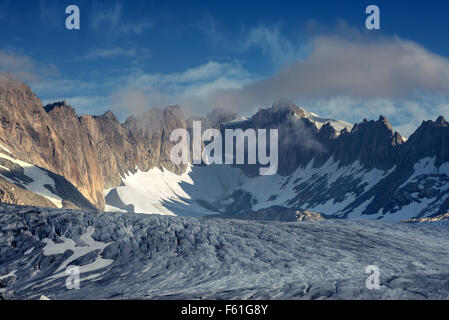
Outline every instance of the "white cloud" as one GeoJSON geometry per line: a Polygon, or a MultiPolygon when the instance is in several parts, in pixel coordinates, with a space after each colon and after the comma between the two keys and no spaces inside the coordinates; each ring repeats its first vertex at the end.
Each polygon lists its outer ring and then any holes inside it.
{"type": "MultiPolygon", "coordinates": [[[[418,44],[395,37],[371,39],[359,34],[350,38],[340,35],[315,36],[309,43],[309,54],[298,58],[296,62],[285,65],[274,76],[263,79],[256,79],[238,63],[220,63],[214,61],[179,73],[165,74],[149,74],[138,72],[129,76],[126,82],[129,88],[139,88],[146,98],[146,105],[158,105],[179,104],[192,113],[204,113],[214,107],[224,107],[245,115],[250,114],[258,108],[267,106],[280,98],[285,97],[303,104],[305,108],[324,116],[359,123],[363,118],[377,119],[380,114],[385,115],[402,135],[409,136],[424,119],[434,119],[440,114],[447,116],[449,109],[449,60],[445,57],[432,53],[418,44]]],[[[276,50],[284,46],[288,52],[294,52],[293,47],[280,41],[282,37],[278,31],[269,32],[262,27],[252,32],[248,44],[255,45],[257,39],[267,43],[267,50],[272,50],[273,56],[281,57],[276,50]]]]}
{"type": "Polygon", "coordinates": [[[330,36],[316,36],[310,42],[310,50],[308,56],[293,63],[283,66],[274,76],[259,80],[253,81],[239,88],[211,91],[203,104],[210,105],[217,105],[237,111],[252,112],[256,108],[266,105],[282,97],[301,101],[332,98],[343,96],[366,100],[383,99],[388,99],[396,101],[405,99],[412,100],[424,93],[445,95],[449,90],[449,59],[431,52],[427,50],[418,44],[398,38],[383,38],[371,39],[363,36],[348,38],[338,35],[330,36]]]}
{"type": "Polygon", "coordinates": [[[128,48],[118,47],[113,47],[109,48],[95,48],[90,50],[84,55],[75,60],[86,60],[100,58],[125,57],[128,58],[150,58],[150,51],[147,49],[128,48]]]}
{"type": "MultiPolygon", "coordinates": [[[[138,88],[145,94],[148,105],[158,105],[179,104],[192,113],[204,113],[215,107],[227,108],[244,115],[251,114],[258,108],[267,106],[280,98],[285,97],[303,104],[305,108],[324,116],[359,123],[363,118],[376,119],[381,114],[387,117],[401,134],[408,137],[423,119],[436,118],[440,112],[447,115],[449,96],[449,60],[427,50],[418,44],[398,38],[382,38],[372,39],[359,35],[349,38],[339,35],[316,36],[310,42],[310,50],[308,55],[282,67],[274,76],[262,79],[256,79],[238,63],[220,63],[214,61],[179,73],[165,74],[148,74],[140,72],[129,75],[125,82],[129,88],[138,88]]],[[[265,38],[272,39],[268,43],[274,44],[271,48],[278,47],[276,38],[281,36],[276,32],[270,33],[260,28],[254,35],[253,39],[265,38]]]]}
{"type": "Polygon", "coordinates": [[[259,25],[259,26],[251,29],[246,33],[242,42],[241,47],[244,50],[248,50],[254,48],[260,49],[263,53],[271,58],[275,65],[279,66],[297,60],[305,55],[305,47],[297,46],[292,43],[288,38],[284,37],[281,31],[281,26],[277,25],[273,27],[268,27],[264,25],[259,25]]]}
{"type": "Polygon", "coordinates": [[[92,9],[92,13],[90,21],[90,25],[93,30],[100,31],[108,31],[113,30],[114,32],[109,34],[109,36],[120,34],[128,35],[133,34],[140,34],[146,30],[151,29],[156,25],[156,19],[146,19],[142,21],[137,22],[135,21],[131,22],[126,20],[123,15],[123,7],[121,3],[115,1],[115,5],[109,6],[108,4],[107,9],[103,7],[94,6],[92,9]]]}
{"type": "Polygon", "coordinates": [[[218,90],[233,89],[239,88],[253,80],[249,72],[244,69],[238,62],[230,62],[222,63],[214,61],[209,61],[208,63],[178,73],[162,74],[151,74],[140,71],[137,71],[119,80],[114,80],[123,83],[123,88],[112,95],[113,105],[113,109],[131,112],[135,112],[136,108],[132,105],[127,106],[123,97],[130,97],[134,100],[137,96],[139,102],[137,110],[140,111],[142,105],[161,106],[179,104],[183,106],[187,113],[202,113],[210,110],[215,105],[206,105],[203,103],[211,93],[218,90]],[[145,99],[141,98],[144,94],[145,99]]]}
{"type": "Polygon", "coordinates": [[[56,66],[51,64],[43,64],[39,63],[30,57],[23,55],[19,53],[7,50],[0,50],[0,71],[7,72],[11,73],[22,81],[29,83],[38,83],[42,81],[45,77],[50,76],[54,76],[59,74],[58,70],[56,66]]]}
{"type": "MultiPolygon", "coordinates": [[[[76,80],[49,76],[58,72],[55,66],[41,64],[29,57],[9,51],[0,50],[0,70],[7,70],[17,75],[25,82],[31,82],[33,90],[45,98],[56,97],[73,97],[66,99],[81,113],[111,104],[114,111],[123,118],[131,113],[140,112],[151,106],[181,105],[186,114],[205,114],[215,107],[227,108],[244,115],[252,114],[257,108],[266,107],[280,98],[288,98],[321,115],[351,122],[360,122],[363,118],[376,119],[380,113],[386,116],[400,133],[407,137],[425,119],[433,119],[441,114],[448,117],[449,109],[449,59],[431,52],[418,44],[395,37],[371,39],[359,34],[350,38],[338,34],[315,36],[305,45],[308,49],[308,55],[304,56],[283,37],[278,29],[270,30],[264,27],[251,30],[246,41],[247,48],[258,47],[280,61],[296,56],[296,61],[282,66],[277,73],[270,77],[259,79],[245,69],[239,61],[221,62],[213,61],[179,72],[165,74],[159,73],[149,73],[135,67],[122,73],[122,75],[105,77],[102,82],[76,80]],[[104,97],[99,97],[99,92],[104,93],[104,97]]],[[[142,52],[137,49],[112,47],[92,49],[85,55],[90,58],[121,56],[135,58],[142,52]]],[[[117,5],[111,13],[113,22],[119,24],[122,9],[117,5]]]]}
{"type": "Polygon", "coordinates": [[[59,77],[53,78],[48,78],[39,82],[30,84],[33,90],[41,96],[47,97],[54,96],[70,96],[74,95],[74,92],[84,92],[85,94],[92,93],[96,92],[99,88],[99,84],[93,81],[84,81],[72,79],[63,78],[59,77]]]}
{"type": "Polygon", "coordinates": [[[112,111],[118,114],[119,117],[123,115],[136,114],[140,113],[144,111],[150,107],[150,103],[146,94],[141,89],[137,88],[128,87],[123,90],[116,92],[111,96],[112,106],[112,111]]]}

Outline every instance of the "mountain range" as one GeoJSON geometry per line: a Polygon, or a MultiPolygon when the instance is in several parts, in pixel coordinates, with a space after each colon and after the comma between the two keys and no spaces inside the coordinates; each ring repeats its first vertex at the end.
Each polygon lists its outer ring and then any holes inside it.
{"type": "Polygon", "coordinates": [[[121,123],[111,111],[99,116],[79,115],[64,101],[43,106],[41,101],[28,86],[8,76],[0,78],[0,201],[10,204],[72,209],[133,212],[189,216],[214,215],[233,218],[257,216],[272,217],[277,212],[290,218],[298,212],[311,212],[326,218],[345,218],[399,220],[437,216],[449,212],[449,123],[441,116],[434,121],[427,120],[405,141],[383,115],[377,120],[366,120],[352,125],[343,121],[320,117],[284,99],[277,102],[268,108],[260,109],[250,118],[241,118],[235,113],[222,109],[215,109],[205,117],[185,117],[180,107],[153,108],[139,115],[131,116],[121,123]],[[170,160],[170,151],[175,142],[170,142],[170,133],[175,129],[182,128],[192,131],[192,120],[201,120],[203,129],[209,128],[226,129],[271,128],[279,130],[279,172],[272,176],[258,176],[259,165],[174,165],[170,160]]]}

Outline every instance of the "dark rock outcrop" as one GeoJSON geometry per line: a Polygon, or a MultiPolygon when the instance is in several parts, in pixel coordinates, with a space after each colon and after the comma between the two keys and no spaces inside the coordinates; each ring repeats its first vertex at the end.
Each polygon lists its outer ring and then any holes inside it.
{"type": "Polygon", "coordinates": [[[44,207],[57,208],[51,201],[44,197],[32,192],[25,189],[21,188],[15,184],[0,178],[0,203],[5,203],[17,205],[32,206],[39,206],[44,207]]]}
{"type": "Polygon", "coordinates": [[[430,222],[445,221],[449,220],[449,213],[445,213],[432,217],[422,218],[418,218],[403,220],[403,222],[410,223],[419,223],[430,222]]]}
{"type": "Polygon", "coordinates": [[[391,168],[397,162],[398,152],[397,146],[403,143],[403,139],[398,132],[394,132],[388,120],[381,115],[377,121],[365,121],[355,124],[350,132],[344,132],[336,139],[331,138],[333,143],[329,143],[329,141],[321,141],[329,151],[331,157],[332,155],[336,161],[340,160],[342,165],[346,165],[358,160],[365,166],[370,169],[372,168],[387,169],[391,168]]]}
{"type": "MultiPolygon", "coordinates": [[[[246,122],[228,125],[224,128],[240,128],[244,130],[249,128],[274,129],[279,129],[279,152],[280,156],[278,172],[286,177],[296,170],[299,166],[304,167],[313,159],[315,159],[314,166],[319,167],[332,157],[335,161],[339,161],[342,166],[358,161],[367,168],[390,169],[399,161],[399,148],[404,142],[399,133],[394,131],[386,118],[381,115],[377,121],[365,121],[355,124],[350,132],[346,128],[338,134],[328,121],[319,130],[312,121],[307,118],[303,110],[287,100],[281,100],[270,108],[262,109],[246,122]]],[[[241,166],[248,175],[256,175],[258,171],[258,165],[249,166],[241,166]]]]}
{"type": "Polygon", "coordinates": [[[414,163],[419,160],[426,157],[436,157],[435,165],[439,166],[443,163],[449,161],[449,122],[446,121],[443,116],[439,116],[435,121],[430,120],[426,121],[423,121],[419,128],[410,136],[405,145],[401,150],[402,160],[403,162],[414,163]]]}
{"type": "Polygon", "coordinates": [[[209,216],[211,218],[236,219],[247,220],[270,221],[292,222],[309,221],[315,221],[324,220],[324,216],[319,213],[314,212],[305,210],[301,210],[279,206],[272,206],[272,207],[259,210],[255,212],[251,211],[235,213],[225,213],[209,216]]]}

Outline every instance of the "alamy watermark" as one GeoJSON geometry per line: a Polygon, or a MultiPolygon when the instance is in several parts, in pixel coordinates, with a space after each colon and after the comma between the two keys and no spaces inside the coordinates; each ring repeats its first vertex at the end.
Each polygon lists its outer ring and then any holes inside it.
{"type": "Polygon", "coordinates": [[[367,289],[380,289],[380,270],[378,266],[374,265],[370,265],[366,267],[365,272],[370,274],[366,280],[365,284],[367,289]]]}
{"type": "Polygon", "coordinates": [[[68,266],[65,271],[68,276],[66,279],[66,288],[69,290],[75,290],[80,289],[80,268],[77,266],[68,266]]]}
{"type": "Polygon", "coordinates": [[[378,6],[374,5],[370,5],[366,7],[365,13],[370,15],[366,18],[365,25],[368,30],[372,30],[374,29],[379,30],[380,28],[380,10],[378,6]]]}
{"type": "Polygon", "coordinates": [[[172,148],[170,154],[170,159],[174,165],[185,164],[245,164],[245,154],[247,159],[247,164],[260,164],[259,175],[275,175],[278,169],[278,129],[269,129],[269,145],[267,145],[267,129],[247,129],[244,131],[241,129],[225,129],[223,138],[221,131],[217,129],[207,129],[202,133],[200,121],[193,121],[192,140],[188,131],[182,128],[173,130],[170,136],[170,141],[177,142],[172,148]],[[202,142],[210,142],[203,147],[202,142]],[[224,157],[223,154],[223,143],[224,145],[224,157]]]}
{"type": "MultiPolygon", "coordinates": [[[[365,13],[370,15],[365,19],[365,25],[368,30],[374,30],[372,29],[379,30],[380,28],[380,8],[376,5],[370,5],[365,8],[365,13]]],[[[66,7],[65,13],[69,15],[66,19],[65,24],[68,30],[80,30],[80,10],[78,6],[73,4],[66,7]]]]}
{"type": "Polygon", "coordinates": [[[66,14],[70,14],[69,15],[66,19],[65,23],[68,30],[70,30],[74,29],[79,30],[80,28],[80,10],[78,6],[74,5],[70,5],[66,7],[66,14]]]}

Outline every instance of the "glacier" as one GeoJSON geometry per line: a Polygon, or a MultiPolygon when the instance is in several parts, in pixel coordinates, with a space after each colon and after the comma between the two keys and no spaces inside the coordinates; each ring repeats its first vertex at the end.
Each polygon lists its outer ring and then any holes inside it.
{"type": "Polygon", "coordinates": [[[38,299],[43,296],[53,299],[449,299],[449,228],[431,224],[411,224],[376,221],[342,220],[309,221],[292,223],[248,221],[138,214],[110,213],[0,205],[0,297],[7,299],[38,299]],[[66,276],[63,272],[67,266],[79,266],[81,271],[80,290],[70,290],[65,287],[66,276]],[[380,273],[380,289],[366,288],[366,268],[370,265],[378,266],[380,273]]]}

